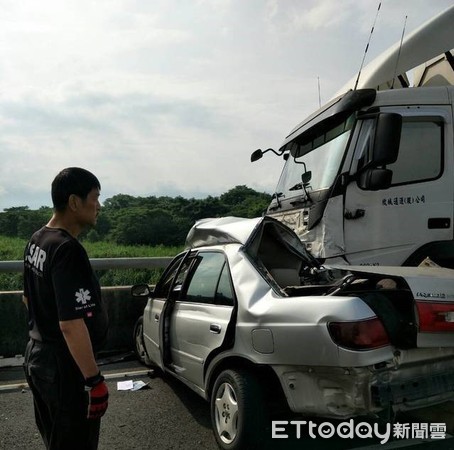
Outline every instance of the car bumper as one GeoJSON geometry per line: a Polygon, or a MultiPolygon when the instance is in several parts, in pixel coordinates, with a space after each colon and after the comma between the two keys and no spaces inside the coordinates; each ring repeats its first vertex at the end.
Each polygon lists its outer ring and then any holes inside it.
{"type": "Polygon", "coordinates": [[[365,415],[375,415],[391,406],[395,410],[408,410],[430,406],[454,399],[454,361],[444,362],[427,363],[423,366],[413,366],[376,370],[372,367],[354,368],[338,368],[295,366],[274,366],[273,368],[279,379],[291,411],[311,416],[320,416],[339,419],[365,415]]]}

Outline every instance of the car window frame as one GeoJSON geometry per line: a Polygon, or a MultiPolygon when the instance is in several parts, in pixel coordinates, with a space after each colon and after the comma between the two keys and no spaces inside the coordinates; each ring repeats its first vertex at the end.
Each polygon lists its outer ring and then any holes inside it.
{"type": "MultiPolygon", "coordinates": [[[[191,255],[195,252],[189,250],[176,256],[169,265],[164,272],[157,283],[155,288],[154,297],[159,298],[163,298],[167,300],[171,298],[171,294],[175,292],[175,282],[177,277],[180,273],[183,265],[191,255]],[[162,292],[163,286],[165,282],[171,275],[171,280],[169,289],[166,293],[162,292]]],[[[184,279],[182,285],[183,285],[185,280],[184,279]]]]}
{"type": "Polygon", "coordinates": [[[187,274],[179,296],[176,300],[177,302],[195,304],[216,306],[225,307],[235,307],[236,303],[236,296],[234,286],[231,275],[227,256],[223,251],[217,250],[199,250],[196,254],[188,256],[194,260],[190,263],[190,268],[187,274]],[[224,262],[219,272],[216,283],[213,300],[212,302],[200,302],[192,301],[186,298],[187,292],[199,265],[197,262],[197,257],[201,254],[206,254],[208,253],[213,254],[215,253],[223,255],[224,262]],[[216,301],[218,291],[220,282],[224,269],[227,269],[227,277],[232,297],[232,303],[227,305],[216,301]]]}

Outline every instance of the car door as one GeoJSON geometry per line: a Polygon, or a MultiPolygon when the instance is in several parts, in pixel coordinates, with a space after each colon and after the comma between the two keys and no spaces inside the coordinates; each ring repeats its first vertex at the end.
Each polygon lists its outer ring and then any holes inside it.
{"type": "Polygon", "coordinates": [[[164,273],[157,284],[152,297],[148,301],[144,311],[143,320],[143,333],[144,343],[148,356],[152,362],[163,368],[163,328],[161,318],[164,317],[164,310],[169,298],[171,302],[173,297],[178,292],[184,279],[185,267],[187,271],[187,263],[183,268],[184,258],[185,254],[181,254],[174,259],[164,273]],[[174,293],[170,296],[171,291],[174,293]]]}
{"type": "Polygon", "coordinates": [[[234,309],[235,299],[227,261],[224,253],[216,251],[201,251],[189,258],[190,268],[178,298],[174,301],[169,313],[169,328],[168,332],[169,346],[169,360],[168,367],[181,377],[199,387],[203,388],[204,378],[204,365],[211,356],[229,343],[232,338],[228,332],[234,309]]]}

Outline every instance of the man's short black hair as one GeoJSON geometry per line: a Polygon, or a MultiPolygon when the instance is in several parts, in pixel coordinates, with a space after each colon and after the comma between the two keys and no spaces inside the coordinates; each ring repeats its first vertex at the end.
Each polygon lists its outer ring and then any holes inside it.
{"type": "Polygon", "coordinates": [[[99,180],[90,172],[84,169],[76,167],[70,167],[62,170],[55,178],[52,183],[51,194],[54,207],[56,211],[64,211],[68,204],[69,197],[73,194],[85,200],[92,189],[101,189],[99,180]]]}

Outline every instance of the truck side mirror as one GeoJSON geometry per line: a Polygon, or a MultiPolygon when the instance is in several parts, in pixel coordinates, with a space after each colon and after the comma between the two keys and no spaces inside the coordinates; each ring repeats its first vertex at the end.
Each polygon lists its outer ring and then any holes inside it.
{"type": "Polygon", "coordinates": [[[270,151],[277,155],[277,156],[281,156],[283,154],[284,150],[284,148],[282,148],[277,151],[271,148],[269,148],[265,150],[264,151],[260,149],[255,150],[251,155],[251,162],[254,162],[262,158],[264,154],[270,151]]]}
{"type": "Polygon", "coordinates": [[[358,181],[358,185],[361,189],[375,191],[389,188],[391,184],[392,180],[392,171],[388,169],[376,168],[370,168],[363,171],[359,176],[358,181]]]}
{"type": "Polygon", "coordinates": [[[395,113],[380,113],[377,117],[372,152],[372,159],[368,165],[370,167],[374,167],[383,166],[394,163],[397,160],[400,142],[402,123],[402,115],[395,113]]]}
{"type": "Polygon", "coordinates": [[[358,185],[361,189],[374,191],[389,188],[392,181],[392,170],[386,169],[384,166],[394,163],[398,157],[402,125],[402,115],[395,113],[381,113],[377,115],[375,125],[375,131],[369,155],[370,158],[360,170],[357,179],[358,185]]]}
{"type": "Polygon", "coordinates": [[[312,177],[312,173],[311,171],[307,171],[302,174],[302,183],[306,185],[309,183],[312,177]]]}
{"type": "Polygon", "coordinates": [[[263,156],[263,151],[260,149],[258,149],[252,153],[251,156],[251,162],[254,162],[262,158],[263,156]]]}

